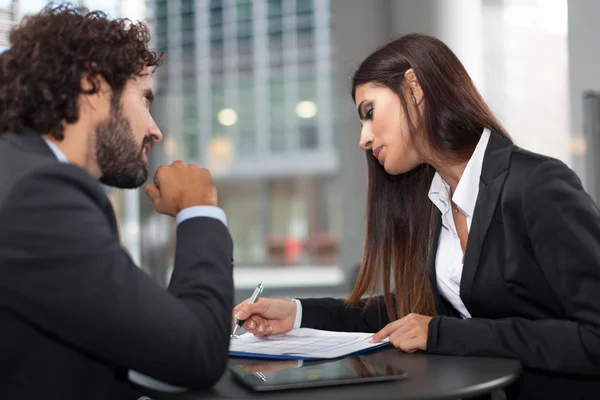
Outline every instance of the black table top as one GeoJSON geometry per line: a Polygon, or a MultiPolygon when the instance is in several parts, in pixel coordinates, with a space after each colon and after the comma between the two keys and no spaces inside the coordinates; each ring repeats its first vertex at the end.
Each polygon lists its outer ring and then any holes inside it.
{"type": "MultiPolygon", "coordinates": [[[[507,386],[516,380],[521,372],[521,364],[515,360],[478,357],[460,357],[431,355],[423,353],[408,354],[396,349],[389,347],[367,354],[366,358],[388,363],[394,367],[407,371],[407,377],[401,381],[375,383],[271,392],[256,392],[249,390],[233,379],[229,370],[211,390],[199,392],[167,393],[144,389],[136,389],[152,399],[178,400],[205,399],[250,399],[254,398],[295,400],[300,399],[385,399],[453,399],[490,393],[507,386]]],[[[236,358],[231,358],[230,365],[245,364],[268,361],[236,358]]]]}

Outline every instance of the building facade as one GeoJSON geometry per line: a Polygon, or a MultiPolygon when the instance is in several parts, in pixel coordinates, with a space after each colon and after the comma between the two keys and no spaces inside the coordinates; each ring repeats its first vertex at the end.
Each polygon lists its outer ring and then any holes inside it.
{"type": "Polygon", "coordinates": [[[156,73],[157,105],[153,113],[165,134],[164,152],[167,160],[182,159],[210,169],[219,189],[219,204],[228,213],[230,230],[235,243],[236,261],[239,265],[331,264],[337,261],[339,211],[337,185],[338,162],[333,133],[334,126],[332,76],[331,7],[329,0],[155,0],[152,4],[153,34],[155,49],[167,52],[166,62],[156,73]]]}
{"type": "Polygon", "coordinates": [[[0,52],[5,50],[9,47],[8,36],[9,32],[12,27],[17,19],[15,10],[16,6],[16,2],[8,0],[0,0],[0,52]]]}

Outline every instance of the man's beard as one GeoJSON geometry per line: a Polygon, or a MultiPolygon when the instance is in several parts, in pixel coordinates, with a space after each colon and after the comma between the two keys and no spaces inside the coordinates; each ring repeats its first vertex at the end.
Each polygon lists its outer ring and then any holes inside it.
{"type": "Polygon", "coordinates": [[[96,128],[96,159],[102,175],[99,182],[109,186],[126,189],[138,188],[145,182],[148,176],[148,172],[143,155],[143,144],[153,145],[152,137],[146,136],[142,144],[136,143],[129,120],[123,115],[121,107],[118,101],[111,101],[111,109],[109,119],[99,124],[96,128]]]}

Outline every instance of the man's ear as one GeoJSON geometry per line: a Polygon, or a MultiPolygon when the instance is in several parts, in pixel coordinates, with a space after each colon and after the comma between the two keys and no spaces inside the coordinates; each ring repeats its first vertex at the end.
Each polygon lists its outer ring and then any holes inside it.
{"type": "Polygon", "coordinates": [[[91,76],[85,73],[80,80],[81,91],[81,95],[83,103],[93,110],[98,110],[105,107],[106,99],[110,99],[110,88],[108,84],[101,75],[91,76]]]}

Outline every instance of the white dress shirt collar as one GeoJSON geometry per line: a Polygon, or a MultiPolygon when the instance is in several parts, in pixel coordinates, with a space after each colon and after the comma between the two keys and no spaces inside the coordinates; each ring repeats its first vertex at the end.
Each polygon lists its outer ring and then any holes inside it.
{"type": "Polygon", "coordinates": [[[69,162],[65,154],[53,143],[45,138],[42,138],[53,152],[58,160],[63,163],[69,163],[69,162]]]}
{"type": "MultiPolygon", "coordinates": [[[[472,219],[478,194],[479,184],[485,153],[491,133],[489,129],[485,128],[477,145],[471,157],[466,166],[461,178],[453,195],[452,199],[462,212],[470,219],[472,219]]],[[[429,198],[440,211],[443,214],[447,213],[451,208],[449,200],[450,187],[436,171],[431,184],[429,194],[429,198]]]]}

